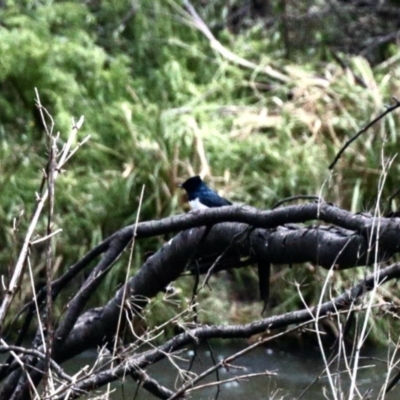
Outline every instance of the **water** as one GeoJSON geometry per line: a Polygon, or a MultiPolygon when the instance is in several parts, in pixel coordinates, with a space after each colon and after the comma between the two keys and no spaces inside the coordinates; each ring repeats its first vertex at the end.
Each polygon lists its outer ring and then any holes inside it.
{"type": "MultiPolygon", "coordinates": [[[[293,348],[290,352],[266,347],[261,347],[232,362],[229,368],[220,370],[219,377],[220,381],[228,380],[241,375],[260,373],[268,371],[277,375],[248,378],[239,381],[234,380],[220,385],[219,400],[246,399],[261,399],[286,400],[297,399],[300,395],[323,371],[323,363],[318,348],[306,351],[293,348]]],[[[358,388],[362,396],[369,391],[372,399],[377,399],[381,388],[385,381],[387,370],[387,349],[368,351],[363,356],[357,376],[358,388]]],[[[174,358],[174,364],[166,359],[149,368],[145,371],[160,383],[172,390],[181,386],[183,381],[177,378],[178,368],[187,369],[194,354],[193,350],[185,350],[174,358]]],[[[334,399],[325,373],[308,390],[302,398],[306,400],[334,399]]],[[[112,386],[117,390],[110,395],[110,399],[118,400],[123,399],[132,399],[136,390],[136,384],[131,378],[127,377],[123,385],[119,384],[112,386]]],[[[197,356],[192,368],[193,372],[198,373],[213,366],[212,356],[207,346],[202,346],[197,349],[197,356]]],[[[246,347],[245,341],[236,344],[224,345],[219,344],[213,346],[213,354],[217,362],[234,353],[246,347]]],[[[341,371],[340,380],[335,380],[334,384],[337,389],[340,381],[343,396],[337,399],[348,399],[347,392],[349,388],[350,380],[344,364],[339,365],[333,364],[331,372],[341,371]]],[[[214,399],[217,392],[217,386],[191,392],[189,398],[197,400],[202,399],[214,399]]],[[[68,363],[67,372],[73,365],[74,370],[92,362],[96,354],[92,352],[81,357],[78,365],[76,361],[68,363]]],[[[385,400],[394,400],[399,398],[399,389],[395,389],[385,397],[385,400]]],[[[196,385],[203,385],[217,380],[215,372],[196,385]]],[[[154,398],[144,390],[140,389],[137,399],[142,400],[154,398]]]]}

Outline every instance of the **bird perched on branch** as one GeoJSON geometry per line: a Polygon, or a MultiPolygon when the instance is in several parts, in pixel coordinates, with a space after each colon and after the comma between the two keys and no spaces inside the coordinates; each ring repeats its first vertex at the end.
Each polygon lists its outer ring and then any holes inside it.
{"type": "MultiPolygon", "coordinates": [[[[232,203],[220,196],[206,185],[199,176],[195,176],[188,179],[183,183],[177,186],[183,188],[187,192],[189,203],[192,209],[202,209],[225,206],[232,205],[232,203]]],[[[270,263],[266,260],[259,260],[257,263],[259,279],[259,290],[261,299],[264,301],[264,311],[267,305],[269,296],[270,274],[270,263]]],[[[209,224],[206,228],[201,239],[201,243],[205,240],[213,226],[209,224]]]]}
{"type": "Polygon", "coordinates": [[[220,196],[206,185],[199,176],[195,176],[186,180],[183,184],[179,185],[179,187],[184,188],[188,196],[188,200],[192,210],[201,209],[217,207],[232,205],[232,203],[220,196]]]}

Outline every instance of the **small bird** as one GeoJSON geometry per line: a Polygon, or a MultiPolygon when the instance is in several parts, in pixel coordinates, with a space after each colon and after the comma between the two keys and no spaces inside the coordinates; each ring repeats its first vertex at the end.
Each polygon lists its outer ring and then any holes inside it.
{"type": "Polygon", "coordinates": [[[195,176],[186,180],[183,184],[178,186],[186,190],[188,196],[188,200],[192,210],[198,209],[202,209],[232,205],[232,203],[220,196],[206,185],[199,176],[195,176]]]}

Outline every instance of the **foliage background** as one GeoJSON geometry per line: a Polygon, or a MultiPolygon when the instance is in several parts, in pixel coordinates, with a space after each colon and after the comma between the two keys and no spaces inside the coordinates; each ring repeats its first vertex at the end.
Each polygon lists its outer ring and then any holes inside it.
{"type": "MultiPolygon", "coordinates": [[[[55,247],[57,258],[54,274],[58,275],[98,242],[122,227],[135,221],[141,189],[145,184],[145,197],[139,220],[156,219],[186,211],[184,198],[175,185],[191,175],[201,173],[211,185],[233,201],[267,209],[284,197],[303,194],[320,194],[327,200],[358,213],[374,210],[383,163],[394,157],[384,186],[380,213],[387,205],[386,200],[398,187],[399,162],[396,156],[399,116],[393,113],[371,129],[349,148],[332,173],[327,168],[341,145],[383,109],[393,96],[399,97],[400,53],[396,41],[397,23],[390,11],[400,10],[396,2],[361,8],[355,2],[287,1],[193,1],[194,6],[220,42],[236,55],[254,63],[256,68],[243,68],[221,56],[195,26],[180,2],[172,1],[38,1],[3,1],[0,6],[0,197],[0,272],[6,276],[13,265],[32,211],[46,161],[46,138],[34,101],[34,87],[38,88],[42,103],[52,115],[62,144],[68,136],[72,117],[86,116],[80,140],[90,133],[91,139],[71,161],[57,183],[55,228],[63,228],[55,247]],[[266,66],[279,71],[285,79],[277,81],[264,73],[266,66]],[[18,230],[13,229],[13,218],[18,218],[18,230]]],[[[247,321],[257,318],[262,308],[257,296],[257,278],[254,268],[217,276],[201,299],[205,321],[247,321]]],[[[274,313],[302,306],[294,281],[301,282],[304,299],[311,304],[316,304],[326,272],[311,265],[290,268],[274,266],[271,299],[274,313]]],[[[93,304],[104,303],[123,278],[127,260],[123,258],[110,274],[93,304]]],[[[147,251],[155,251],[166,237],[136,243],[134,268],[140,267],[147,251]]],[[[365,274],[364,268],[335,274],[331,279],[336,291],[365,274]]],[[[43,248],[38,245],[31,248],[34,271],[42,277],[44,266],[43,248]]],[[[172,307],[161,302],[152,309],[152,321],[163,320],[172,307]]],[[[190,293],[191,280],[179,281],[182,300],[190,293]]],[[[30,291],[28,282],[22,282],[21,302],[30,291]]],[[[397,301],[397,292],[379,294],[397,301]]]]}

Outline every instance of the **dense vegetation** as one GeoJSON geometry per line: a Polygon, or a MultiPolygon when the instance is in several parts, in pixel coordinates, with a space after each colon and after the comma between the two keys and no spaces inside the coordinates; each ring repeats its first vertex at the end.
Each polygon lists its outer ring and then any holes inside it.
{"type": "MultiPolygon", "coordinates": [[[[233,201],[266,209],[285,197],[303,194],[320,194],[327,200],[353,211],[371,211],[375,207],[381,174],[388,160],[396,155],[399,117],[392,113],[351,146],[332,173],[327,168],[341,145],[382,110],[392,97],[399,97],[399,52],[396,44],[387,41],[369,58],[344,52],[341,24],[319,23],[332,17],[317,0],[283,10],[281,1],[273,2],[265,17],[250,11],[234,26],[225,2],[192,2],[223,47],[241,59],[237,62],[216,51],[179,2],[143,0],[134,5],[129,1],[26,1],[5,1],[0,7],[0,224],[0,258],[2,275],[13,266],[33,207],[47,157],[46,137],[35,103],[34,87],[38,88],[42,103],[52,115],[61,141],[65,141],[71,126],[71,117],[86,116],[79,140],[90,134],[90,141],[78,151],[56,184],[55,226],[63,229],[55,248],[59,269],[65,269],[101,239],[135,220],[141,189],[145,184],[145,196],[139,220],[149,220],[183,212],[186,207],[176,184],[191,175],[201,173],[211,185],[233,201]],[[296,26],[305,28],[300,14],[313,9],[315,14],[306,37],[298,36],[296,26]],[[18,230],[13,229],[13,218],[20,218],[18,230]]],[[[219,297],[206,295],[203,303],[213,302],[216,313],[203,316],[214,320],[222,314],[232,319],[250,320],[261,311],[262,305],[255,307],[257,281],[255,270],[220,277],[212,284],[219,297]]],[[[305,300],[315,304],[325,273],[310,265],[289,270],[281,266],[275,268],[272,302],[281,311],[300,303],[296,287],[286,282],[302,281],[305,300]]],[[[383,213],[387,198],[398,188],[399,160],[395,157],[388,171],[379,208],[383,213]]],[[[138,266],[148,251],[156,250],[156,243],[143,241],[136,244],[135,256],[138,266]]],[[[32,247],[33,266],[37,275],[42,273],[44,256],[39,245],[32,247]]],[[[335,275],[336,288],[366,272],[361,269],[335,275]]],[[[105,286],[114,287],[121,281],[124,259],[109,277],[105,286]]],[[[361,16],[346,13],[346,30],[361,22],[361,16]]],[[[243,3],[236,1],[235,5],[239,11],[243,3]]]]}

